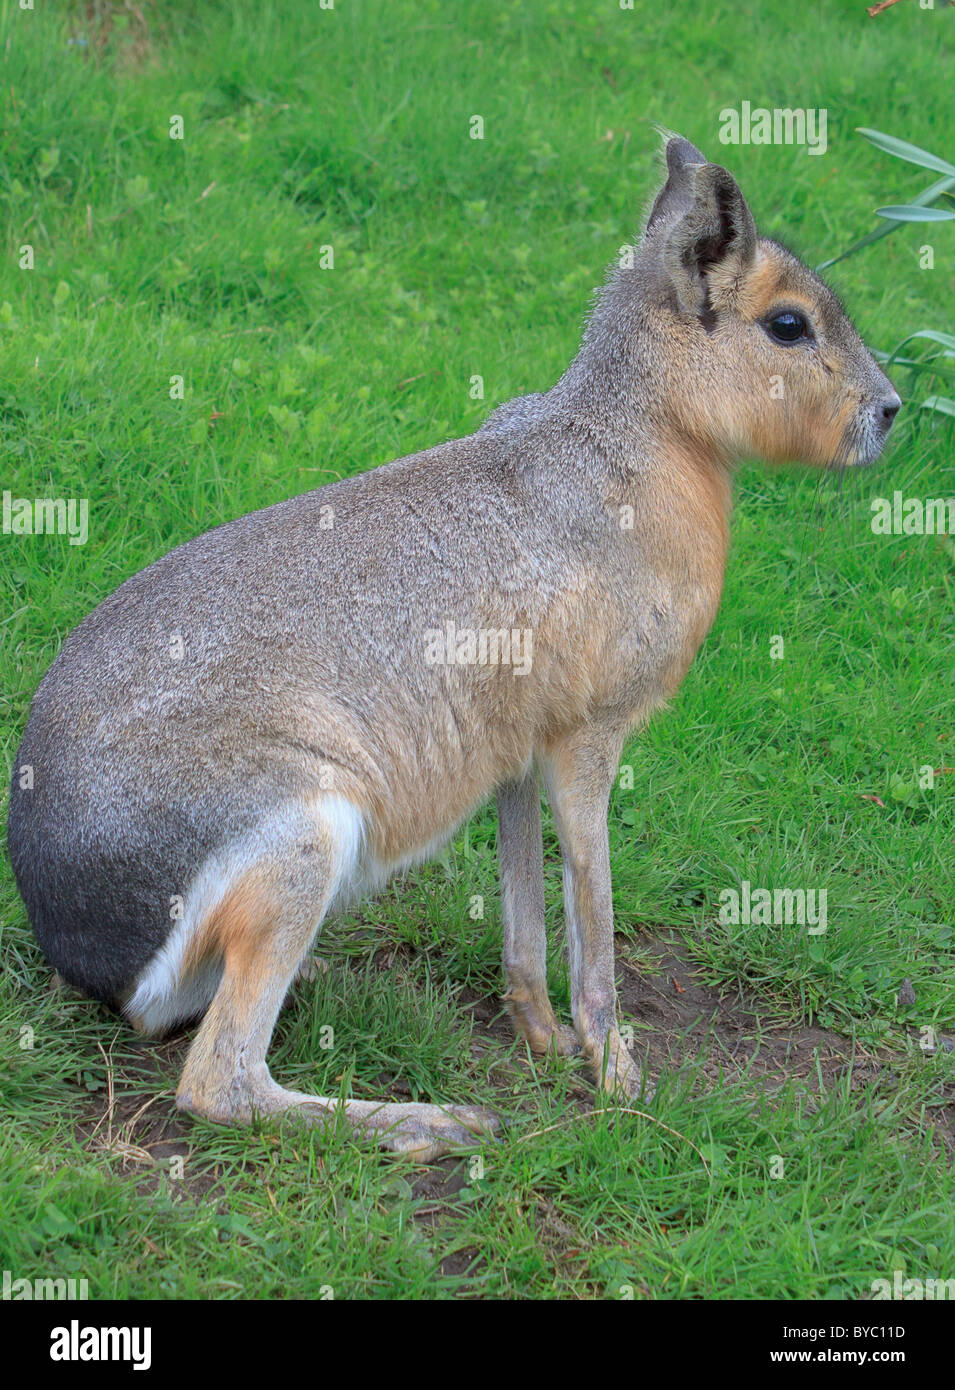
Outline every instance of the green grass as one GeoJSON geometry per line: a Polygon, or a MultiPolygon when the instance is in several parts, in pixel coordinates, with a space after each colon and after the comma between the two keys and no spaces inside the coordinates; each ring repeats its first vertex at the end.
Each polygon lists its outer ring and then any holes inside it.
{"type": "MultiPolygon", "coordinates": [[[[907,409],[876,469],[844,478],[742,469],[723,609],[678,698],[629,749],[610,815],[620,953],[648,976],[664,938],[715,988],[744,993],[760,1048],[742,1065],[726,1025],[694,1031],[665,975],[656,977],[673,1046],[650,1117],[602,1110],[576,1063],[531,1065],[498,1024],[500,926],[492,814],[479,816],[444,857],[328,931],[320,948],[330,967],[283,1015],[271,1055],[277,1077],[301,1088],[491,1104],[509,1120],[502,1144],[425,1171],[385,1157],[348,1133],[232,1132],[171,1118],[183,1040],[146,1047],[98,1006],[53,995],[5,860],[1,876],[0,1265],[19,1277],[87,1277],[92,1297],[556,1297],[862,1297],[898,1264],[917,1277],[944,1277],[955,1230],[951,1169],[953,1054],[920,1052],[919,1029],[955,1032],[953,846],[955,798],[955,541],[870,532],[872,497],[952,495],[953,422],[907,409]],[[827,889],[828,931],[720,924],[718,894],[741,883],[827,889]],[[768,1040],[784,1035],[819,1060],[788,1078],[760,1070],[768,1040]],[[922,789],[918,768],[949,768],[922,789]],[[896,1002],[906,978],[917,1002],[896,1002]]],[[[552,384],[574,353],[590,290],[635,227],[657,180],[655,121],[680,131],[738,174],[761,228],[819,264],[872,226],[875,205],[906,201],[926,180],[853,134],[865,124],[951,157],[952,12],[900,5],[871,21],[860,3],[681,6],[416,0],[338,0],[334,11],[263,0],[155,7],[92,28],[81,12],[1,2],[1,485],[19,495],[89,498],[89,543],[0,536],[2,744],[10,768],[33,690],[67,632],[123,579],[177,543],[243,512],[473,429],[496,402],[552,384]],[[829,152],[718,145],[720,109],[752,105],[828,108],[829,152]],[[484,116],[485,140],[467,138],[472,115],[484,116]],[[168,139],[170,116],[184,117],[185,139],[168,139]],[[19,269],[19,247],[30,243],[36,268],[19,269]]],[[[907,227],[829,272],[868,342],[888,350],[916,326],[951,330],[953,233],[941,227],[907,227]],[[936,269],[919,270],[918,247],[934,243],[936,269]]],[[[557,847],[546,828],[553,995],[566,1015],[557,847]]],[[[904,400],[951,386],[895,370],[904,400]]],[[[637,1051],[655,1041],[647,1016],[636,1018],[637,1051]]]]}

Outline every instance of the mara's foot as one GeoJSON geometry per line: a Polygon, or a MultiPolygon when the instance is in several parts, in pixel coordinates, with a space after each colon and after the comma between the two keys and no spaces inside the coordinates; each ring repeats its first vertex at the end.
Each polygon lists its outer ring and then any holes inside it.
{"type": "Polygon", "coordinates": [[[425,1163],[455,1150],[475,1147],[484,1139],[492,1138],[501,1125],[498,1117],[484,1107],[348,1100],[310,1095],[282,1088],[267,1075],[228,1085],[200,1097],[183,1083],[177,1095],[178,1109],[217,1123],[247,1124],[257,1117],[282,1114],[315,1125],[328,1125],[342,1109],[348,1122],[358,1130],[373,1133],[382,1147],[392,1152],[410,1155],[425,1163]]]}

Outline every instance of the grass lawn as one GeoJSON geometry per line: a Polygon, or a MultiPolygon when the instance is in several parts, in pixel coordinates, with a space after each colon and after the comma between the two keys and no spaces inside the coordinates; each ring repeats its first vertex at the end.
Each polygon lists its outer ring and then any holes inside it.
{"type": "MultiPolygon", "coordinates": [[[[323,933],[318,978],[296,986],[270,1055],[277,1080],[305,1090],[489,1104],[508,1121],[501,1144],[426,1168],[386,1157],[344,1129],[322,1137],[290,1126],[238,1133],[177,1117],[172,1097],[188,1036],[146,1044],[100,1006],[52,990],[4,856],[0,872],[0,1265],[18,1277],[86,1277],[91,1297],[865,1298],[876,1278],[949,1276],[954,1245],[955,1051],[920,1044],[955,1033],[955,538],[872,533],[872,498],[953,496],[953,422],[917,406],[946,380],[895,368],[903,409],[881,462],[846,477],[741,469],[723,609],[678,698],[627,750],[610,813],[623,1019],[661,1079],[648,1113],[602,1107],[579,1064],[528,1060],[501,1015],[500,912],[492,809],[476,818],[445,855],[323,933]],[[721,893],[742,884],[827,891],[827,930],[721,922],[721,893]]],[[[335,9],[269,0],[125,7],[38,6],[0,2],[1,487],[19,496],[88,498],[89,541],[0,535],[0,741],[10,770],[33,692],[68,631],[121,581],[178,543],[236,515],[475,429],[495,403],[554,383],[575,352],[590,291],[636,227],[658,180],[656,122],[681,132],[738,175],[760,227],[818,265],[875,225],[874,207],[906,200],[931,180],[855,135],[858,125],[887,131],[950,159],[954,10],[903,3],[870,20],[862,2],[618,6],[617,0],[336,0],[335,9]],[[827,108],[829,149],[719,144],[721,109],[752,106],[827,108]]],[[[953,331],[955,231],[910,225],[827,272],[869,344],[888,350],[917,327],[953,331]]],[[[554,996],[568,1016],[556,837],[544,824],[554,996]]]]}

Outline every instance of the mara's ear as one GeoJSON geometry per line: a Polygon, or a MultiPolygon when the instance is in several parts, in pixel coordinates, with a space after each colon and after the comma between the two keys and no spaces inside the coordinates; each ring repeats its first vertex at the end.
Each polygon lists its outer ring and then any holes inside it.
{"type": "Polygon", "coordinates": [[[677,135],[666,137],[665,152],[667,171],[667,180],[655,199],[646,227],[648,233],[660,222],[673,220],[689,211],[693,202],[694,180],[697,169],[707,164],[705,156],[687,140],[677,135]]]}
{"type": "Polygon", "coordinates": [[[715,307],[714,300],[722,299],[752,261],[756,250],[756,226],[745,199],[732,175],[720,166],[707,163],[693,146],[678,136],[667,143],[668,182],[655,202],[648,226],[649,233],[655,221],[667,220],[662,249],[663,266],[683,311],[699,316],[715,307]],[[719,283],[721,294],[713,295],[714,281],[719,283]]]}

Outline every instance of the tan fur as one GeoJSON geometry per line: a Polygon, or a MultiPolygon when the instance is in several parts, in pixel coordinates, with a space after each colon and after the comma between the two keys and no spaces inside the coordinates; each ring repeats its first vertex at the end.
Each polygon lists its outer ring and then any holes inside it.
{"type": "Polygon", "coordinates": [[[577,357],[551,390],[502,404],[474,435],[339,482],[200,536],[129,580],[74,632],[40,688],[17,761],[39,768],[39,792],[11,791],[10,834],[14,867],[43,948],[67,976],[160,1026],[208,1006],[177,1091],[180,1108],[221,1122],[286,1111],[323,1124],[339,1111],[395,1149],[429,1157],[493,1130],[493,1118],[467,1107],[401,1106],[309,1096],[281,1089],[270,1077],[265,1056],[278,1011],[326,911],[430,853],[492,794],[498,803],[506,1008],[533,1052],[581,1053],[605,1090],[636,1096],[646,1084],[617,1029],[607,804],[626,735],[676,692],[718,612],[729,540],[733,468],[744,457],[845,467],[873,460],[900,402],[828,288],[781,245],[761,238],[736,180],[678,136],[666,143],[667,181],[654,200],[638,255],[614,269],[598,298],[577,357]],[[560,842],[573,1028],[559,1021],[548,997],[540,791],[543,780],[560,842]],[[534,641],[527,667],[425,658],[427,632],[454,630],[526,631],[534,641]],[[787,345],[777,332],[780,312],[802,313],[807,331],[787,345]],[[190,915],[169,939],[170,897],[188,899],[190,915]],[[183,660],[169,661],[169,633],[183,634],[183,660]]]}
{"type": "Polygon", "coordinates": [[[243,876],[229,891],[226,896],[200,923],[183,956],[181,973],[184,978],[213,958],[228,959],[236,973],[247,976],[261,959],[263,945],[268,943],[280,917],[280,906],[269,890],[266,871],[258,867],[243,876]]]}

